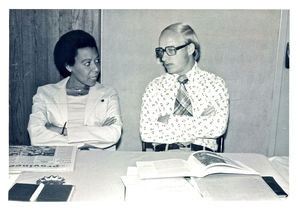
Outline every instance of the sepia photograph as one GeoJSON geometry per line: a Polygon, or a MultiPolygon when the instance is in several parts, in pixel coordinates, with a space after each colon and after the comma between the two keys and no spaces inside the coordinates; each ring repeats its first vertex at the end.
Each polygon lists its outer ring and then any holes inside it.
{"type": "Polygon", "coordinates": [[[39,195],[49,202],[62,202],[62,195],[65,203],[90,202],[97,204],[115,203],[122,205],[143,205],[173,203],[170,210],[176,207],[175,203],[194,203],[191,209],[195,210],[202,202],[221,201],[233,201],[241,204],[245,201],[268,201],[274,203],[289,202],[291,189],[290,182],[290,68],[290,53],[293,49],[293,44],[290,40],[290,7],[263,9],[204,9],[198,8],[124,9],[96,8],[87,9],[81,8],[68,9],[7,8],[9,49],[8,58],[8,114],[9,166],[14,158],[21,155],[46,157],[56,155],[62,156],[54,165],[68,165],[68,170],[43,169],[23,170],[9,169],[8,204],[40,202],[39,195]],[[44,183],[38,182],[42,177],[59,176],[65,183],[53,181],[44,183]],[[54,185],[67,185],[63,189],[54,185]],[[47,194],[46,189],[55,194],[47,194]],[[27,194],[26,187],[32,190],[27,194]]]}

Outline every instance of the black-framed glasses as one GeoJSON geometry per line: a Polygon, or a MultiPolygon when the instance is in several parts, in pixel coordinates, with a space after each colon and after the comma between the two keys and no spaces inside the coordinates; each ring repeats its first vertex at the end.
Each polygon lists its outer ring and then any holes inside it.
{"type": "Polygon", "coordinates": [[[168,46],[164,48],[160,47],[159,47],[155,49],[156,57],[158,58],[162,58],[164,53],[165,52],[166,52],[168,56],[172,56],[176,55],[177,51],[178,50],[183,48],[190,44],[190,43],[191,42],[187,43],[186,44],[175,47],[176,46],[168,46]]]}

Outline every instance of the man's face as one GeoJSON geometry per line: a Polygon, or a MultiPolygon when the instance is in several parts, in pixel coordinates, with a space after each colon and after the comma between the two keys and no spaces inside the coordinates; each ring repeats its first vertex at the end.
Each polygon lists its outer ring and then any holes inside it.
{"type": "MultiPolygon", "coordinates": [[[[177,50],[176,55],[172,56],[167,55],[165,51],[161,60],[163,64],[163,65],[168,73],[173,74],[180,74],[178,75],[184,74],[191,69],[191,67],[194,63],[192,55],[188,53],[188,46],[184,47],[184,48],[177,50]]],[[[167,47],[168,46],[172,46],[177,47],[185,44],[186,42],[183,36],[179,33],[168,30],[162,33],[159,39],[159,46],[163,48],[167,47]]]]}

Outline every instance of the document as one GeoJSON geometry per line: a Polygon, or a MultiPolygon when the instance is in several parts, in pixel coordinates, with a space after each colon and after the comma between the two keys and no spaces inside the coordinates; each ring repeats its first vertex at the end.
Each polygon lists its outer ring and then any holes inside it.
{"type": "Polygon", "coordinates": [[[200,193],[193,186],[187,179],[181,177],[173,178],[151,179],[147,179],[143,180],[138,178],[136,171],[136,167],[128,167],[127,176],[122,176],[121,178],[125,187],[125,202],[135,202],[146,203],[150,201],[151,203],[156,202],[156,203],[163,202],[165,203],[169,201],[176,202],[185,202],[198,201],[202,198],[200,193]]]}
{"type": "Polygon", "coordinates": [[[16,171],[33,171],[37,172],[54,171],[73,171],[77,148],[76,146],[9,146],[9,167],[10,173],[16,171]]]}

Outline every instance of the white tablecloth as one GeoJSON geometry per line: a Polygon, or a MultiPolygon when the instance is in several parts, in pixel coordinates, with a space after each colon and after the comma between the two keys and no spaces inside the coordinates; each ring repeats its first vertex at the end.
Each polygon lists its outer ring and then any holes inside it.
{"type": "MultiPolygon", "coordinates": [[[[37,172],[25,172],[20,175],[16,181],[16,182],[27,183],[35,183],[40,178],[50,175],[58,175],[64,178],[66,183],[75,185],[75,189],[71,201],[124,201],[124,186],[120,177],[126,175],[127,169],[130,166],[135,166],[136,161],[147,160],[156,160],[172,158],[178,158],[187,159],[190,153],[186,152],[136,152],[114,151],[90,150],[88,151],[78,151],[76,158],[75,167],[73,172],[62,172],[58,173],[52,172],[45,172],[41,173],[37,172]]],[[[273,168],[268,158],[260,154],[246,153],[224,153],[222,154],[234,160],[237,160],[253,168],[263,176],[273,176],[275,179],[287,193],[289,192],[288,185],[288,181],[273,168]]]]}
{"type": "Polygon", "coordinates": [[[272,156],[274,157],[270,157],[269,160],[272,166],[281,176],[288,184],[289,182],[289,157],[285,156],[272,156]]]}

